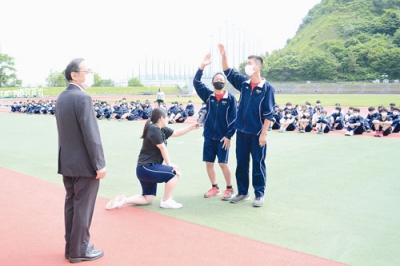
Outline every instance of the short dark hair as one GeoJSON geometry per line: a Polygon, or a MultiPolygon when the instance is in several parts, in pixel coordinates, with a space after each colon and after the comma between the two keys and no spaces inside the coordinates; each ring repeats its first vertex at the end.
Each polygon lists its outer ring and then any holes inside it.
{"type": "Polygon", "coordinates": [[[262,57],[255,55],[251,55],[247,57],[249,58],[247,59],[254,59],[256,63],[257,63],[262,66],[263,66],[263,61],[262,57]]]}
{"type": "Polygon", "coordinates": [[[375,109],[375,107],[374,106],[370,106],[368,109],[368,111],[374,111],[375,109]]]}
{"type": "Polygon", "coordinates": [[[79,66],[82,61],[84,61],[84,59],[82,58],[77,58],[73,60],[67,65],[67,66],[64,72],[65,77],[67,80],[68,81],[72,81],[71,72],[78,72],[79,70],[79,66]]]}
{"type": "Polygon", "coordinates": [[[353,110],[355,112],[360,112],[360,108],[355,107],[353,110]]]}
{"type": "Polygon", "coordinates": [[[220,72],[218,72],[214,74],[212,78],[212,82],[214,82],[214,78],[218,75],[222,75],[224,77],[224,81],[225,79],[226,81],[224,73],[220,72]]]}

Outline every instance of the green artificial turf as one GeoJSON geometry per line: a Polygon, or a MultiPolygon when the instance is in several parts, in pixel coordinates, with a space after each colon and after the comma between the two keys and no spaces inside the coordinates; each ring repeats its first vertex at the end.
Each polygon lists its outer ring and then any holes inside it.
{"type": "MultiPolygon", "coordinates": [[[[397,160],[400,143],[397,139],[362,137],[327,134],[323,135],[290,133],[281,134],[274,131],[269,133],[267,162],[268,174],[265,205],[261,208],[252,208],[252,201],[234,204],[215,198],[206,199],[202,196],[210,187],[202,157],[202,128],[181,137],[168,139],[168,148],[172,162],[180,166],[183,174],[173,197],[185,207],[179,210],[163,210],[158,205],[165,185],[159,185],[158,195],[153,205],[141,208],[246,237],[321,257],[353,265],[398,265],[400,261],[398,254],[400,247],[400,215],[398,209],[400,198],[400,181],[397,160]]],[[[0,113],[0,166],[62,185],[61,178],[57,173],[57,138],[56,121],[53,116],[0,113]]],[[[107,177],[101,181],[99,196],[110,198],[122,193],[130,195],[142,192],[135,174],[136,161],[141,145],[142,122],[121,122],[104,120],[99,122],[107,165],[107,177]]],[[[235,137],[233,137],[229,164],[234,178],[235,165],[235,137]]],[[[225,185],[221,172],[216,164],[219,185],[222,189],[225,185]]],[[[223,245],[225,239],[214,239],[210,234],[210,241],[218,241],[223,245]]],[[[29,197],[29,195],[20,195],[15,191],[16,196],[29,197]]],[[[171,125],[177,129],[183,125],[171,125]]],[[[255,192],[250,188],[252,199],[255,192]]]]}

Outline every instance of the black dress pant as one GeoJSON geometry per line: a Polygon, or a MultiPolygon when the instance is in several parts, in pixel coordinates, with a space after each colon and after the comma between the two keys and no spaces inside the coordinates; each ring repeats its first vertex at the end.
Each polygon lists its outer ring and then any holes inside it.
{"type": "Polygon", "coordinates": [[[100,181],[94,177],[69,177],[63,176],[63,180],[66,193],[64,213],[65,221],[65,241],[66,239],[65,254],[68,257],[81,257],[86,254],[88,245],[90,240],[90,235],[89,231],[92,219],[96,199],[99,187],[100,181]]]}

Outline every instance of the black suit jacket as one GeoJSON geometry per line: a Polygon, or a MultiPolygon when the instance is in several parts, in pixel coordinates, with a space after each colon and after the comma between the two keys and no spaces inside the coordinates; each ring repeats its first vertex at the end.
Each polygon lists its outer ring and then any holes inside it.
{"type": "Polygon", "coordinates": [[[71,84],[58,96],[56,104],[56,117],[57,123],[59,144],[58,157],[58,173],[64,176],[81,177],[91,177],[96,176],[96,171],[105,167],[105,160],[98,126],[98,122],[95,116],[92,99],[86,92],[80,89],[77,85],[71,84]]]}

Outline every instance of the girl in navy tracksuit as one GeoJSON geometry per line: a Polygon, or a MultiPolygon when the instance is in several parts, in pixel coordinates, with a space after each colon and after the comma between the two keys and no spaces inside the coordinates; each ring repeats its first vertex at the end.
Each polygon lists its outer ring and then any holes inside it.
{"type": "Polygon", "coordinates": [[[220,194],[219,188],[217,184],[216,175],[214,168],[214,161],[217,156],[218,162],[224,175],[227,187],[222,196],[222,200],[230,200],[234,193],[231,181],[231,173],[228,164],[230,141],[235,132],[234,123],[236,119],[237,109],[237,101],[233,95],[223,89],[226,82],[224,75],[220,73],[215,74],[212,80],[214,90],[208,89],[201,79],[205,66],[211,63],[211,55],[207,54],[200,66],[193,81],[194,87],[198,95],[206,104],[206,110],[205,117],[203,121],[204,125],[204,134],[203,159],[206,163],[207,172],[213,188],[203,195],[207,198],[220,194]]]}

